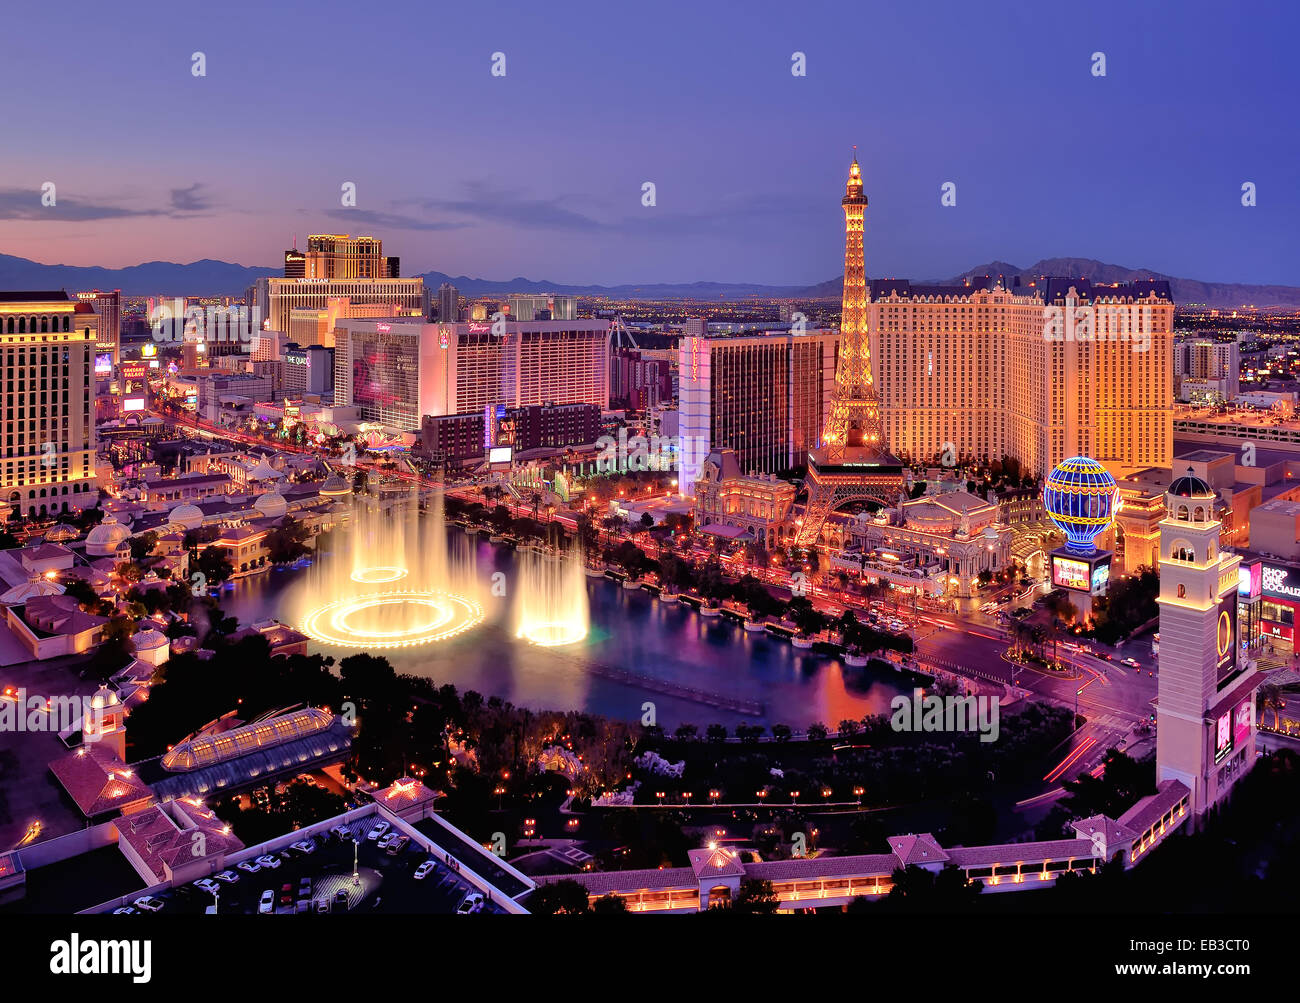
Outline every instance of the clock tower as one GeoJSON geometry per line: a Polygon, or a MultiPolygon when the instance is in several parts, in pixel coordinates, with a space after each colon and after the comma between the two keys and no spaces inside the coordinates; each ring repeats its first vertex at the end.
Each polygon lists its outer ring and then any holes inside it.
{"type": "Polygon", "coordinates": [[[1232,784],[1253,765],[1255,754],[1255,724],[1254,695],[1262,676],[1241,654],[1238,632],[1237,597],[1240,556],[1220,550],[1221,521],[1216,517],[1214,492],[1190,471],[1174,480],[1165,495],[1166,517],[1159,523],[1160,625],[1159,676],[1157,696],[1157,780],[1178,779],[1190,789],[1193,812],[1199,815],[1225,797],[1232,784]]]}

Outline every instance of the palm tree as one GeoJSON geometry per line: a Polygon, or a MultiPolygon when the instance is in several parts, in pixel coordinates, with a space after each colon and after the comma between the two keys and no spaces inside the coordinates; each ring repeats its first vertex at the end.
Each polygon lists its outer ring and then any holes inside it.
{"type": "Polygon", "coordinates": [[[1267,684],[1260,687],[1258,702],[1261,724],[1266,710],[1272,710],[1274,717],[1273,729],[1278,730],[1280,726],[1280,711],[1286,704],[1282,689],[1274,684],[1267,684]]]}

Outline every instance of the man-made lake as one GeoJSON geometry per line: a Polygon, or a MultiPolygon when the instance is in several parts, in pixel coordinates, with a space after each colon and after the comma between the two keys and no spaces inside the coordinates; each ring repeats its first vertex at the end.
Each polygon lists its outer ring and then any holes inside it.
{"type": "MultiPolygon", "coordinates": [[[[786,724],[798,731],[819,720],[833,730],[841,719],[888,712],[891,698],[911,688],[907,677],[845,666],[840,660],[796,649],[786,640],[763,633],[746,633],[740,623],[725,617],[703,617],[685,604],[665,604],[644,590],[624,590],[619,583],[601,578],[587,579],[591,630],[585,641],[565,647],[538,647],[514,638],[511,593],[516,579],[514,551],[482,541],[475,546],[476,558],[486,577],[496,570],[506,574],[507,596],[485,600],[486,621],[476,629],[443,643],[382,651],[399,672],[415,674],[535,709],[583,710],[631,721],[642,721],[645,702],[653,703],[657,723],[669,730],[682,723],[735,725],[739,723],[786,724]]],[[[307,585],[307,571],[274,571],[241,581],[220,600],[224,610],[244,624],[271,616],[291,623],[289,597],[307,585]]],[[[309,649],[343,658],[354,650],[312,643],[309,649]]]]}

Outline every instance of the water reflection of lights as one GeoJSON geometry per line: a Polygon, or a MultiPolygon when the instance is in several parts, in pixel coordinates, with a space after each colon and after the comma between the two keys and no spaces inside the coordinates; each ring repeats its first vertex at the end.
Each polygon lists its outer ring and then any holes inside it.
{"type": "Polygon", "coordinates": [[[545,647],[560,646],[574,643],[583,639],[588,631],[579,622],[565,621],[551,621],[530,623],[521,628],[517,635],[533,644],[545,647]]]}
{"type": "Polygon", "coordinates": [[[363,584],[383,584],[397,581],[407,576],[408,572],[406,568],[398,567],[366,567],[352,572],[350,577],[352,581],[363,584]]]}
{"type": "Polygon", "coordinates": [[[483,608],[476,602],[460,595],[438,592],[396,591],[343,599],[318,607],[307,615],[302,624],[302,631],[322,643],[361,648],[389,648],[410,647],[446,640],[478,625],[484,618],[483,608]]]}

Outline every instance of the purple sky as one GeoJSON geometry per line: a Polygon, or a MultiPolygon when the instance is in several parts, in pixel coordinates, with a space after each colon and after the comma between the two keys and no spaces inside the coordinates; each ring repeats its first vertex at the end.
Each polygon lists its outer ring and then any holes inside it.
{"type": "Polygon", "coordinates": [[[52,263],[119,267],[147,260],[219,259],[274,266],[295,232],[375,233],[404,270],[603,283],[712,280],[808,284],[841,272],[841,193],[852,144],[858,145],[869,197],[867,259],[869,274],[940,278],[994,258],[1024,266],[1046,256],[1082,256],[1199,279],[1300,284],[1300,131],[1296,126],[1298,5],[1283,2],[895,3],[435,3],[392,0],[382,4],[142,3],[10,5],[0,80],[6,123],[0,135],[0,252],[52,263]],[[342,182],[358,184],[358,209],[340,207],[342,182]],[[957,183],[957,207],[940,206],[940,185],[957,183]],[[58,206],[40,206],[42,182],[57,184],[58,206]],[[657,207],[641,206],[641,182],[657,184],[657,207]],[[791,53],[806,52],[807,77],[791,76],[791,53]],[[1242,182],[1258,185],[1258,206],[1241,206],[1242,182]],[[192,77],[190,54],[206,53],[207,77],[192,77]],[[506,77],[489,74],[492,52],[506,53],[506,77]],[[1105,52],[1107,76],[1092,76],[1090,55],[1105,52]]]}

